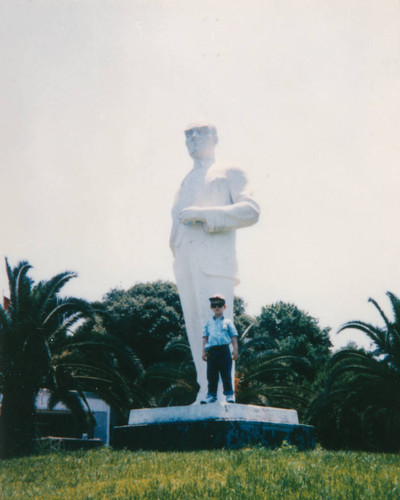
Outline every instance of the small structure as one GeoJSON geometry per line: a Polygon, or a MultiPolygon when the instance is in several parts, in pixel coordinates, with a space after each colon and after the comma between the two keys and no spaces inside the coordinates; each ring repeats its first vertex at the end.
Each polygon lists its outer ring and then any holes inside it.
{"type": "Polygon", "coordinates": [[[284,441],[296,446],[301,450],[312,449],[315,445],[314,427],[310,426],[299,424],[296,410],[284,409],[251,405],[219,403],[137,410],[131,410],[128,425],[114,428],[114,448],[165,450],[184,450],[230,448],[238,448],[250,445],[264,445],[272,448],[279,447],[284,441]]]}
{"type": "MultiPolygon", "coordinates": [[[[38,433],[40,437],[54,436],[66,438],[82,438],[82,430],[78,426],[71,412],[61,403],[56,404],[53,409],[49,410],[48,405],[50,395],[47,390],[41,390],[37,398],[36,402],[38,429],[38,433]]],[[[96,395],[93,393],[85,393],[85,396],[96,422],[96,424],[89,436],[83,436],[85,438],[99,439],[106,445],[110,445],[111,410],[109,406],[96,395]]]]}

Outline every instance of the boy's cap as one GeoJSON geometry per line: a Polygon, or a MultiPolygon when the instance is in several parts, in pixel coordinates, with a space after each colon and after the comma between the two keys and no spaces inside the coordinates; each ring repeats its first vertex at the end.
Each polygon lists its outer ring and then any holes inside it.
{"type": "Polygon", "coordinates": [[[211,304],[218,303],[224,305],[225,305],[225,298],[221,295],[215,295],[209,298],[211,304]]]}

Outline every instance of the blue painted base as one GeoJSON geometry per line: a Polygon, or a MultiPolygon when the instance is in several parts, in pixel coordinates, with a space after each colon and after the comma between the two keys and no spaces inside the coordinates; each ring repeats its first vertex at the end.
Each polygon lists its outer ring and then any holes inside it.
{"type": "Polygon", "coordinates": [[[308,425],[226,420],[203,420],[198,421],[154,423],[142,425],[131,425],[115,427],[114,432],[113,446],[119,449],[126,448],[132,450],[142,449],[147,450],[175,450],[179,451],[201,449],[217,449],[224,448],[231,449],[244,447],[250,445],[261,445],[273,448],[279,447],[284,441],[296,446],[301,450],[312,449],[315,445],[314,427],[308,425]]]}

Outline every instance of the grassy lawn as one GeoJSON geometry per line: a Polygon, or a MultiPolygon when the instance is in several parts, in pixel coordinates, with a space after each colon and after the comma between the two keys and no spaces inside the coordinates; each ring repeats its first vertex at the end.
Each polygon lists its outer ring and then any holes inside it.
{"type": "Polygon", "coordinates": [[[115,451],[105,448],[83,452],[58,452],[0,462],[0,499],[24,499],[28,498],[47,499],[59,498],[66,499],[137,499],[300,499],[379,499],[400,498],[400,455],[347,452],[330,452],[319,450],[298,453],[289,446],[274,451],[258,448],[233,450],[186,452],[143,452],[115,451]]]}

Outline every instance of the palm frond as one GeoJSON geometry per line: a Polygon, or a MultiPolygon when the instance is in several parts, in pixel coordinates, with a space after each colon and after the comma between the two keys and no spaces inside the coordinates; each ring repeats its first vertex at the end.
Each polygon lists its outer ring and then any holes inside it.
{"type": "Polygon", "coordinates": [[[86,319],[84,315],[80,312],[75,312],[77,313],[72,314],[69,318],[63,319],[63,321],[59,323],[59,326],[54,329],[49,329],[48,334],[48,338],[47,336],[49,342],[55,342],[59,340],[65,340],[65,335],[71,332],[71,330],[81,319],[86,319]]]}
{"type": "Polygon", "coordinates": [[[348,321],[338,329],[337,334],[347,329],[356,329],[365,333],[375,344],[380,345],[385,342],[385,339],[381,337],[384,336],[384,331],[380,328],[361,321],[348,321]]]}
{"type": "Polygon", "coordinates": [[[251,323],[244,331],[240,338],[240,340],[244,340],[251,329],[255,324],[256,323],[255,321],[251,323]]]}
{"type": "Polygon", "coordinates": [[[9,315],[0,305],[0,335],[10,331],[11,327],[11,323],[9,315]]]}
{"type": "Polygon", "coordinates": [[[385,324],[386,328],[390,328],[390,322],[389,320],[382,309],[379,305],[374,299],[370,298],[367,301],[373,304],[378,311],[385,324]]]}
{"type": "Polygon", "coordinates": [[[400,299],[393,293],[388,291],[386,294],[388,296],[391,303],[393,313],[394,317],[394,324],[396,327],[398,332],[399,330],[400,332],[400,299]]]}
{"type": "Polygon", "coordinates": [[[42,315],[45,315],[47,310],[49,303],[53,303],[57,295],[66,284],[73,278],[77,277],[77,273],[69,271],[67,271],[58,274],[49,280],[40,282],[34,287],[33,291],[37,299],[37,305],[42,315]]]}
{"type": "Polygon", "coordinates": [[[178,352],[176,351],[182,352],[189,355],[191,354],[191,349],[189,344],[187,340],[181,337],[182,338],[177,338],[173,339],[168,342],[167,343],[164,348],[164,354],[168,354],[172,352],[178,352]]]}
{"type": "Polygon", "coordinates": [[[57,388],[57,390],[50,392],[50,396],[48,404],[49,410],[53,409],[56,404],[61,403],[70,410],[73,415],[78,419],[81,425],[86,431],[88,428],[89,420],[91,424],[95,423],[93,415],[89,406],[86,400],[86,412],[84,406],[82,402],[81,394],[68,390],[65,388],[57,388]]]}
{"type": "Polygon", "coordinates": [[[60,317],[64,315],[74,315],[79,312],[86,317],[94,319],[94,313],[91,307],[90,303],[82,299],[67,297],[58,300],[57,306],[52,309],[43,320],[43,324],[45,327],[54,319],[60,317]]]}

